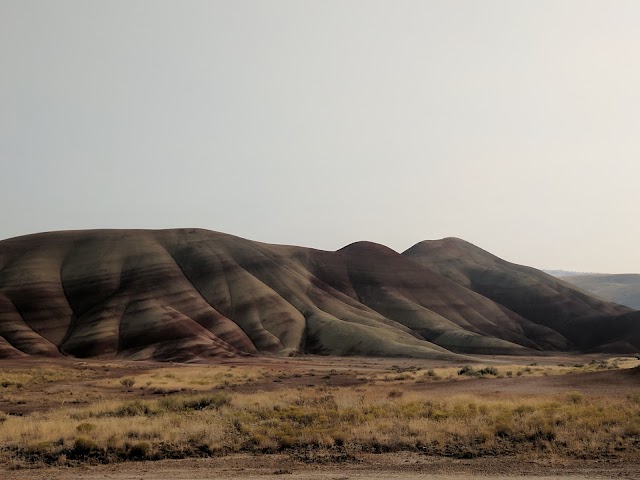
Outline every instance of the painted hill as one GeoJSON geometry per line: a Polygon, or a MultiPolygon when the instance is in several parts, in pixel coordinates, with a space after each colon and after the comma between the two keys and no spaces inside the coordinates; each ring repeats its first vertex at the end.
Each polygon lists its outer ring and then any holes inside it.
{"type": "MultiPolygon", "coordinates": [[[[440,240],[420,242],[402,254],[435,272],[510,309],[536,324],[550,328],[564,336],[571,344],[580,349],[599,349],[638,348],[635,344],[624,345],[628,338],[621,333],[617,335],[616,322],[621,322],[619,315],[629,312],[629,308],[616,305],[588,295],[562,280],[530,267],[513,264],[491,254],[463,240],[454,237],[440,240]]],[[[628,328],[640,328],[631,323],[628,328]]]]}
{"type": "Polygon", "coordinates": [[[569,277],[559,276],[565,281],[600,298],[636,309],[640,309],[640,274],[577,274],[569,277]]]}
{"type": "MultiPolygon", "coordinates": [[[[518,285],[505,287],[505,280],[495,277],[495,296],[464,279],[464,273],[425,265],[424,256],[402,255],[381,245],[361,241],[334,252],[289,246],[270,245],[206,230],[182,229],[154,231],[134,230],[68,231],[32,235],[0,241],[0,356],[38,355],[196,361],[219,356],[308,353],[338,355],[405,356],[428,358],[460,358],[461,353],[526,354],[559,350],[608,348],[637,351],[636,320],[616,320],[631,310],[586,296],[560,281],[551,295],[537,279],[541,272],[525,268],[519,282],[530,290],[518,293],[518,285]],[[599,341],[587,341],[584,336],[606,328],[614,321],[616,335],[602,335],[599,341]]],[[[475,248],[469,245],[467,262],[479,265],[475,248]]]]}

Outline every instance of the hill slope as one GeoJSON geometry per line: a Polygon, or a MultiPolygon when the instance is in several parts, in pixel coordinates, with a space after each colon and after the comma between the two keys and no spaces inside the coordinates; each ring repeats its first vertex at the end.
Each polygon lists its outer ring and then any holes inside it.
{"type": "MultiPolygon", "coordinates": [[[[575,289],[572,285],[536,269],[507,262],[463,240],[451,238],[420,242],[403,253],[408,258],[504,306],[539,325],[546,326],[561,334],[579,349],[603,348],[603,345],[611,344],[613,348],[618,348],[621,342],[614,324],[620,316],[630,312],[629,308],[607,302],[575,289]]],[[[640,328],[640,325],[626,324],[628,328],[640,328]]],[[[637,348],[637,344],[627,345],[629,349],[637,348]]]]}
{"type": "Polygon", "coordinates": [[[568,277],[560,276],[561,279],[579,288],[595,295],[603,299],[636,309],[640,309],[640,274],[580,274],[568,277]]]}
{"type": "MultiPolygon", "coordinates": [[[[507,303],[500,304],[451,275],[424,266],[381,245],[359,241],[334,253],[293,246],[270,245],[205,230],[182,229],[154,231],[112,230],[44,233],[0,241],[0,357],[29,354],[190,361],[232,355],[311,353],[344,355],[409,356],[428,358],[457,358],[464,353],[528,354],[543,351],[601,346],[578,341],[570,328],[561,328],[562,319],[581,324],[592,322],[597,326],[629,311],[566,288],[559,293],[566,301],[545,306],[556,322],[540,322],[534,309],[510,308],[507,303]]],[[[621,334],[632,341],[635,322],[626,322],[621,334]]],[[[630,346],[620,341],[615,347],[624,350],[630,346]]]]}

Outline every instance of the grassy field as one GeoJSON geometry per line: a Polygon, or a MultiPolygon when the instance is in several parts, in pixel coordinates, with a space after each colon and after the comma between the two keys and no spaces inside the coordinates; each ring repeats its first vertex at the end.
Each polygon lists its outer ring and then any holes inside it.
{"type": "Polygon", "coordinates": [[[239,452],[286,453],[312,461],[345,461],[363,453],[410,451],[431,455],[462,458],[524,454],[552,458],[637,458],[640,453],[640,399],[638,376],[629,375],[640,363],[636,357],[614,358],[593,358],[481,363],[474,365],[434,364],[392,360],[338,359],[296,359],[200,366],[83,362],[19,366],[0,363],[0,464],[10,468],[44,465],[71,465],[135,460],[215,456],[239,452]]]}

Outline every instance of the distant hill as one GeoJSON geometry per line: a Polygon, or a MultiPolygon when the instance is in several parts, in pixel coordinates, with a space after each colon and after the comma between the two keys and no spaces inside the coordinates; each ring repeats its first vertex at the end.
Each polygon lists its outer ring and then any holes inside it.
{"type": "Polygon", "coordinates": [[[600,275],[599,273],[585,272],[570,271],[562,270],[542,270],[543,272],[556,277],[581,276],[579,275],[600,275]]]}
{"type": "Polygon", "coordinates": [[[179,229],[174,230],[109,230],[56,232],[37,234],[0,241],[0,357],[34,355],[196,361],[223,356],[316,354],[339,355],[394,356],[463,360],[467,354],[527,354],[578,350],[632,352],[640,351],[640,323],[628,308],[592,297],[564,282],[532,268],[513,265],[457,238],[418,244],[402,255],[384,246],[360,241],[334,252],[298,247],[266,244],[207,230],[179,229]]]}
{"type": "Polygon", "coordinates": [[[640,274],[582,274],[566,277],[562,277],[565,281],[597,296],[604,299],[639,310],[640,310],[640,274]]]}

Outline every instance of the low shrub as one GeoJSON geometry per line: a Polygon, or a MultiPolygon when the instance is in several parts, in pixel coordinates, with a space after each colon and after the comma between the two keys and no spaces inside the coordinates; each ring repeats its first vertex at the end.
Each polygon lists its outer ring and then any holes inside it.
{"type": "Polygon", "coordinates": [[[457,371],[458,375],[475,376],[477,373],[475,369],[471,366],[469,365],[465,365],[457,371]]]}
{"type": "Polygon", "coordinates": [[[100,449],[98,445],[95,441],[90,439],[83,436],[75,438],[74,447],[74,453],[81,455],[87,455],[100,449]]]}
{"type": "Polygon", "coordinates": [[[142,459],[146,457],[148,453],[151,449],[151,443],[142,441],[144,442],[138,442],[130,446],[128,452],[128,456],[132,459],[142,459]]]}
{"type": "Polygon", "coordinates": [[[582,403],[584,399],[584,395],[580,392],[574,391],[575,392],[571,392],[567,393],[567,399],[570,403],[577,404],[582,403]]]}
{"type": "Polygon", "coordinates": [[[498,375],[498,371],[496,367],[488,366],[482,368],[476,371],[471,365],[465,365],[458,371],[458,375],[474,376],[493,375],[498,375]]]}
{"type": "Polygon", "coordinates": [[[25,449],[28,453],[40,455],[49,453],[53,450],[54,446],[52,442],[43,441],[39,442],[32,443],[27,445],[25,449]]]}
{"type": "Polygon", "coordinates": [[[120,382],[124,387],[128,388],[132,388],[135,384],[135,380],[132,378],[124,378],[120,380],[120,382]]]}
{"type": "Polygon", "coordinates": [[[106,413],[104,416],[129,417],[140,416],[148,416],[156,414],[157,410],[147,403],[137,400],[136,401],[128,403],[119,407],[115,411],[106,413]]]}
{"type": "Polygon", "coordinates": [[[498,371],[496,367],[495,367],[488,366],[481,369],[477,372],[480,375],[498,375],[498,371]]]}
{"type": "Polygon", "coordinates": [[[15,383],[11,381],[5,381],[7,380],[0,382],[0,386],[4,387],[2,388],[7,388],[11,386],[15,385],[15,383]]]}
{"type": "Polygon", "coordinates": [[[217,409],[230,404],[231,400],[229,396],[223,393],[217,393],[209,395],[204,395],[193,397],[171,397],[161,400],[159,404],[160,408],[164,410],[176,412],[202,410],[210,408],[217,409]]]}
{"type": "Polygon", "coordinates": [[[95,430],[96,429],[96,425],[95,424],[87,423],[82,423],[77,426],[76,429],[79,433],[89,433],[95,430]]]}

